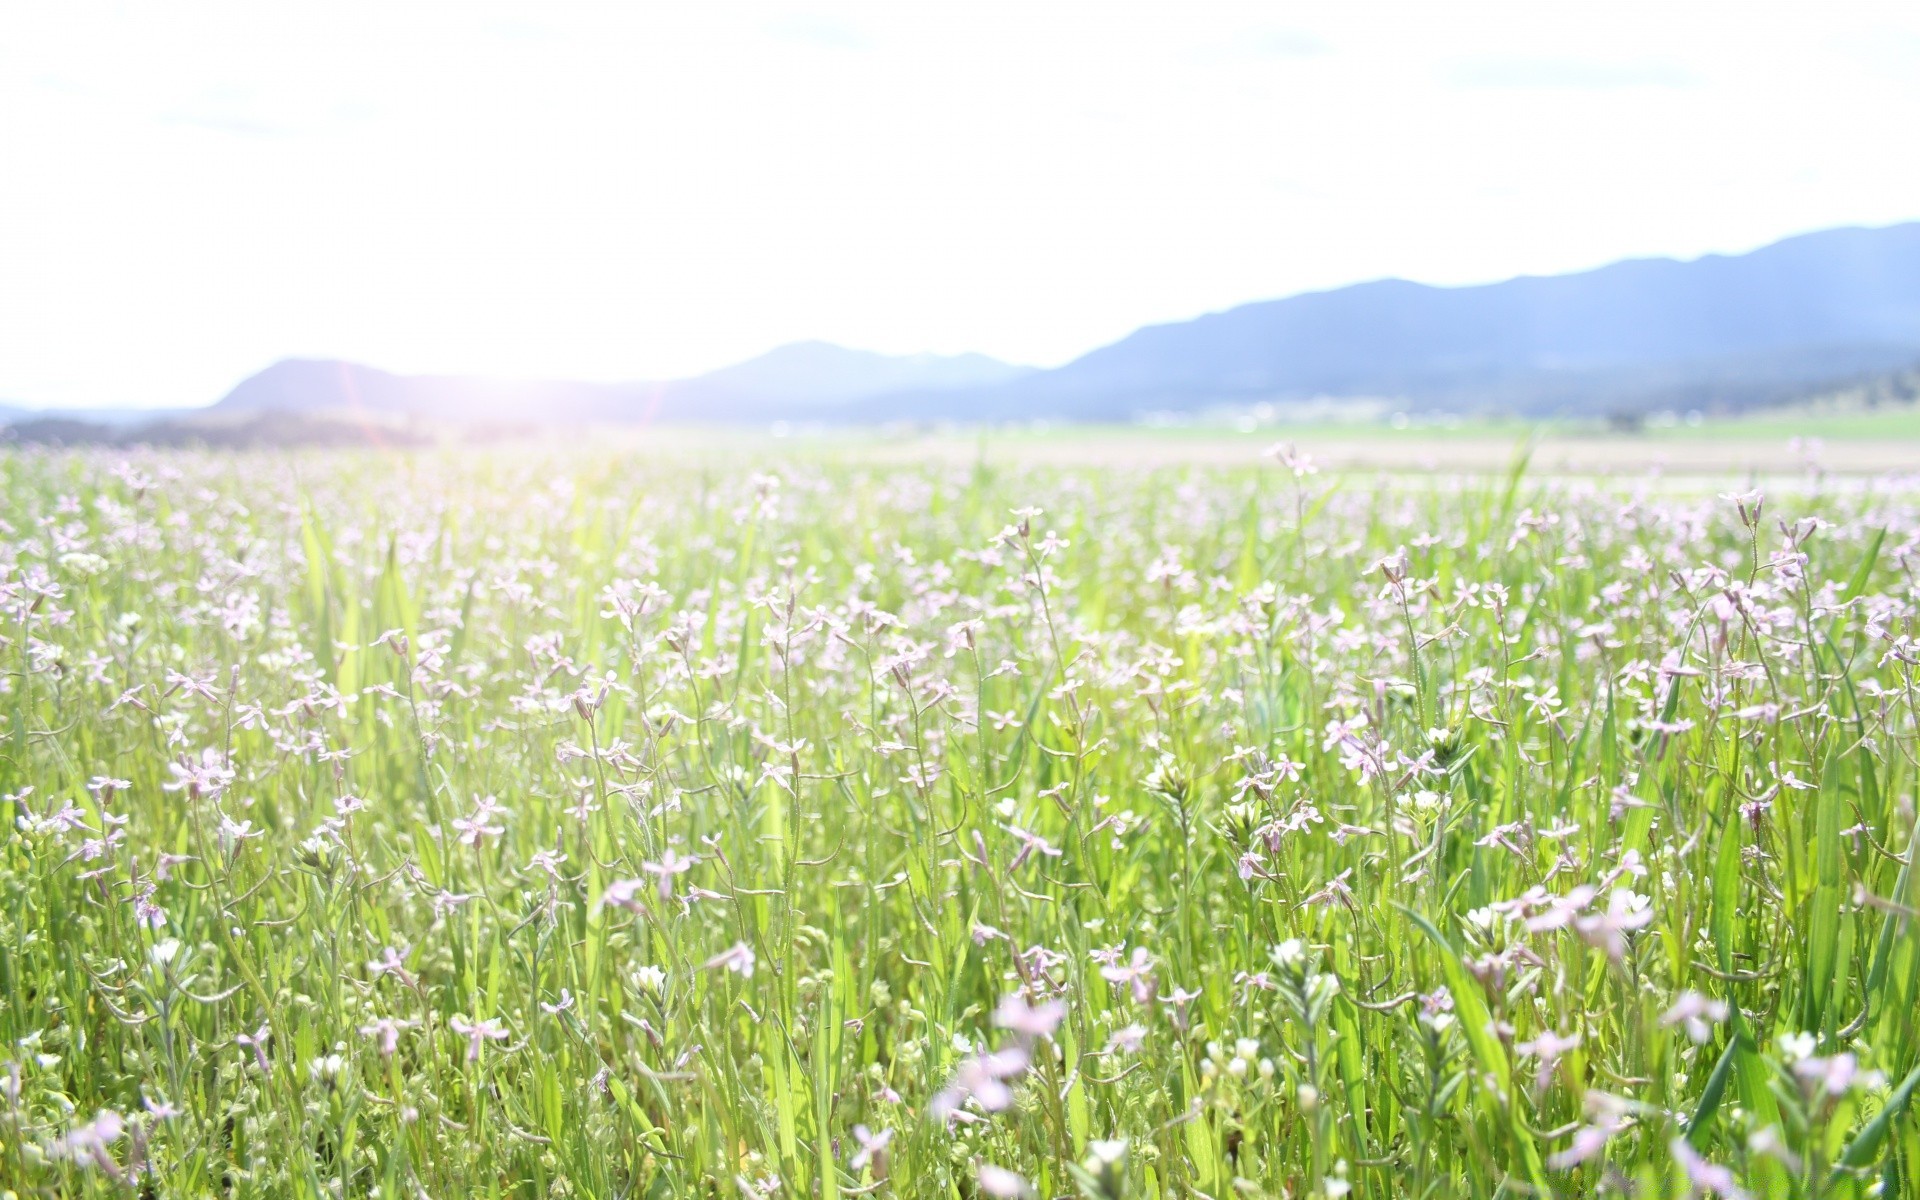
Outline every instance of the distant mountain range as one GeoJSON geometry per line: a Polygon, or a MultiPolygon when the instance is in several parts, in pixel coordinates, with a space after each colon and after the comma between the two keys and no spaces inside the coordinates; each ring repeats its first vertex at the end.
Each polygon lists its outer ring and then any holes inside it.
{"type": "Polygon", "coordinates": [[[1920,365],[1920,221],[1888,227],[1839,229],[1793,237],[1741,256],[1632,260],[1578,273],[1463,287],[1439,287],[1391,279],[1242,306],[1182,322],[1150,326],[1051,371],[1015,366],[976,354],[888,356],[817,342],[798,343],[699,377],[657,382],[504,381],[452,376],[403,376],[344,361],[287,360],[246,379],[206,413],[209,417],[356,412],[440,420],[525,423],[537,421],[702,422],[1085,419],[1128,420],[1147,414],[1290,402],[1381,403],[1407,410],[1627,415],[1661,409],[1736,410],[1787,401],[1920,365]]]}
{"type": "Polygon", "coordinates": [[[241,382],[215,407],[227,410],[320,412],[357,410],[440,419],[631,421],[764,421],[791,415],[828,416],[852,404],[902,392],[926,396],[993,387],[1031,373],[1032,368],[1016,367],[978,354],[889,356],[814,341],[785,346],[745,362],[693,378],[663,382],[593,383],[558,381],[506,381],[454,376],[400,376],[349,362],[285,360],[241,382]]]}
{"type": "Polygon", "coordinates": [[[1391,279],[1253,304],[1179,323],[1149,327],[1059,368],[938,401],[987,419],[1032,413],[1075,418],[1318,396],[1384,398],[1413,409],[1597,412],[1674,408],[1740,408],[1772,402],[1853,377],[1900,369],[1920,360],[1920,222],[1876,229],[1847,228],[1793,237],[1744,255],[1628,261],[1574,274],[1447,289],[1391,279]]]}

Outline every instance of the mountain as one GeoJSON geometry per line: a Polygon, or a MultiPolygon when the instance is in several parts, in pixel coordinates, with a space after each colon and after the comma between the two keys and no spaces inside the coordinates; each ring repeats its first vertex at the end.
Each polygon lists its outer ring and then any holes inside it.
{"type": "Polygon", "coordinates": [[[1065,365],[997,386],[938,396],[895,397],[864,407],[869,416],[909,407],[991,420],[1015,417],[1122,418],[1150,411],[1330,396],[1384,398],[1412,407],[1530,411],[1626,411],[1658,407],[1738,408],[1790,398],[1811,388],[1920,362],[1920,222],[1875,229],[1840,229],[1794,237],[1744,255],[1626,261],[1586,272],[1465,287],[1438,287],[1391,279],[1252,304],[1182,322],[1148,327],[1065,365]]]}
{"type": "Polygon", "coordinates": [[[665,382],[599,383],[500,380],[455,376],[403,376],[352,363],[328,360],[283,360],[242,381],[216,405],[227,410],[362,411],[439,419],[684,420],[689,421],[768,420],[797,415],[826,415],[847,404],[894,392],[936,395],[946,390],[980,388],[1015,379],[1031,371],[976,354],[888,356],[815,341],[793,344],[702,376],[665,382]]]}
{"type": "Polygon", "coordinates": [[[1786,401],[1920,365],[1920,222],[1880,228],[1845,228],[1793,237],[1744,255],[1632,260],[1578,273],[1445,288],[1393,278],[1247,305],[1177,323],[1150,326],[1053,370],[1034,371],[979,356],[884,356],[818,342],[797,343],[700,377],[655,383],[606,384],[395,375],[350,363],[295,360],[279,363],[241,383],[219,405],[227,409],[354,410],[437,418],[701,421],[1130,419],[1152,412],[1328,398],[1383,400],[1408,409],[1621,415],[1663,408],[1727,411],[1786,401]]]}
{"type": "Polygon", "coordinates": [[[849,349],[818,340],[783,346],[758,357],[678,384],[681,393],[742,403],[753,401],[827,404],[910,390],[940,391],[998,384],[1032,373],[1031,368],[1013,366],[979,354],[890,356],[849,349]]]}

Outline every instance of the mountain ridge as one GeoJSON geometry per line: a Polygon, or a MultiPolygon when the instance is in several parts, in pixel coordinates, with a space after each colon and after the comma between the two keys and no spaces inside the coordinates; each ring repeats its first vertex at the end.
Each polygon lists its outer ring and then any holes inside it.
{"type": "Polygon", "coordinates": [[[1014,367],[979,355],[890,356],[803,341],[691,379],[621,384],[486,380],[455,376],[400,376],[356,364],[285,360],[244,381],[218,403],[220,407],[367,408],[426,417],[692,421],[967,419],[1132,419],[1149,412],[1332,398],[1386,400],[1409,410],[1617,413],[1668,407],[1738,409],[1789,400],[1812,388],[1920,363],[1920,221],[1880,227],[1847,227],[1789,237],[1744,254],[1624,260],[1583,271],[1449,287],[1389,278],[1244,304],[1186,320],[1153,324],[1050,370],[1014,367]]]}
{"type": "Polygon", "coordinates": [[[1185,321],[1150,325],[1058,368],[964,397],[982,418],[1027,413],[1067,417],[1329,396],[1391,397],[1415,406],[1537,411],[1559,405],[1641,407],[1709,395],[1721,403],[1770,402],[1779,393],[1853,374],[1894,369],[1920,359],[1920,221],[1876,229],[1845,228],[1784,239],[1743,255],[1632,259],[1566,275],[1518,277],[1490,284],[1444,287],[1391,278],[1241,305],[1185,321]]]}
{"type": "Polygon", "coordinates": [[[241,381],[212,407],[216,410],[365,411],[438,419],[524,420],[534,417],[567,420],[773,420],[790,410],[827,408],[904,390],[931,394],[1007,381],[1031,370],[979,355],[884,355],[819,341],[792,343],[706,374],[677,380],[604,383],[557,380],[508,380],[456,375],[403,375],[343,360],[286,358],[241,381]]]}

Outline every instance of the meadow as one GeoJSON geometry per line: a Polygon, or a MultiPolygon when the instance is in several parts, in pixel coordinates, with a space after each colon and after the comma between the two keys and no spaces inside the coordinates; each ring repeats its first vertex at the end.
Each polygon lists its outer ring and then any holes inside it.
{"type": "Polygon", "coordinates": [[[1444,471],[1396,475],[1318,469],[1298,450],[1188,467],[635,452],[496,448],[395,453],[0,453],[0,1074],[0,1192],[10,1197],[806,1197],[1875,1196],[1920,1195],[1920,882],[1914,879],[1920,481],[1800,472],[1764,481],[1444,471]]]}

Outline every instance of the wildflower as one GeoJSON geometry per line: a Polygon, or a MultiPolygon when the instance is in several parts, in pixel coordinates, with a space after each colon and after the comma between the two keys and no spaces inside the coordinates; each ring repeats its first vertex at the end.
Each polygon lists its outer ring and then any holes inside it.
{"type": "Polygon", "coordinates": [[[1776,1043],[1783,1057],[1790,1063],[1798,1062],[1811,1056],[1817,1047],[1817,1039],[1813,1034],[1805,1032],[1791,1032],[1778,1035],[1776,1043]]]}
{"type": "Polygon", "coordinates": [[[375,978],[391,973],[408,986],[414,986],[415,981],[404,965],[404,956],[405,952],[392,946],[388,946],[382,952],[381,957],[365,964],[369,974],[375,978]]]}
{"type": "Polygon", "coordinates": [[[1175,1027],[1184,1033],[1189,1025],[1188,1007],[1204,993],[1199,989],[1189,991],[1177,985],[1171,993],[1160,998],[1160,1003],[1171,1009],[1171,1019],[1175,1027]]]}
{"type": "Polygon", "coordinates": [[[1146,1005],[1152,1000],[1156,987],[1152,972],[1152,959],[1145,947],[1135,947],[1129,962],[1123,965],[1116,963],[1104,966],[1100,970],[1101,977],[1111,983],[1123,983],[1128,984],[1134,1003],[1146,1005]]]}
{"type": "Polygon", "coordinates": [[[432,902],[436,916],[443,917],[456,911],[475,898],[475,894],[467,893],[456,893],[442,887],[433,895],[432,902]]]}
{"type": "Polygon", "coordinates": [[[873,1163],[876,1175],[884,1173],[885,1153],[893,1137],[893,1131],[886,1128],[876,1134],[863,1124],[855,1125],[853,1132],[858,1148],[849,1161],[849,1169],[856,1173],[873,1163]]]}
{"type": "Polygon", "coordinates": [[[386,1017],[382,1017],[359,1027],[361,1035],[375,1039],[383,1056],[390,1057],[397,1051],[400,1035],[406,1029],[414,1025],[412,1021],[386,1017]]]}
{"type": "Polygon", "coordinates": [[[1725,1001],[1706,997],[1697,992],[1687,991],[1682,994],[1660,1019],[1663,1026],[1681,1025],[1687,1036],[1697,1044],[1704,1044],[1711,1038],[1711,1026],[1725,1020],[1730,1010],[1725,1001]]]}
{"type": "Polygon", "coordinates": [[[264,836],[265,830],[253,830],[251,820],[236,822],[222,812],[217,834],[223,849],[230,854],[235,847],[249,840],[264,836]]]}
{"type": "Polygon", "coordinates": [[[598,902],[599,907],[613,906],[637,913],[646,911],[644,905],[638,898],[639,894],[648,887],[647,880],[637,878],[616,879],[608,884],[598,902]]]}
{"type": "Polygon", "coordinates": [[[697,857],[684,857],[677,854],[673,849],[669,848],[659,863],[647,862],[642,863],[642,870],[656,877],[658,896],[664,901],[671,898],[673,877],[687,871],[699,861],[697,857]]]}
{"type": "Polygon", "coordinates": [[[346,1067],[345,1059],[340,1055],[332,1053],[309,1060],[308,1066],[310,1079],[318,1083],[330,1084],[342,1074],[346,1067]]]}
{"type": "MultiPolygon", "coordinates": [[[[116,793],[130,789],[134,786],[130,781],[97,774],[89,780],[86,786],[87,790],[95,796],[100,804],[104,806],[112,801],[116,793]]],[[[28,792],[22,792],[19,798],[23,798],[28,792]]]]}
{"type": "Polygon", "coordinates": [[[236,1045],[251,1048],[254,1054],[256,1063],[260,1071],[264,1073],[270,1071],[264,1048],[272,1037],[268,1024],[264,1022],[251,1034],[238,1034],[234,1040],[236,1045]]]}
{"type": "Polygon", "coordinates": [[[1095,1200],[1118,1200],[1124,1194],[1125,1163],[1129,1143],[1124,1139],[1094,1139],[1089,1142],[1087,1152],[1078,1169],[1084,1192],[1095,1200]]]}
{"type": "Polygon", "coordinates": [[[1355,908],[1355,897],[1347,880],[1352,876],[1352,868],[1348,868],[1328,881],[1321,889],[1305,898],[1302,903],[1308,906],[1331,907],[1338,902],[1350,909],[1355,908]]]}
{"type": "Polygon", "coordinates": [[[1792,1151],[1779,1126],[1769,1125],[1751,1134],[1748,1139],[1748,1147],[1751,1152],[1773,1158],[1785,1165],[1789,1171],[1797,1173],[1801,1170],[1801,1159],[1792,1151]]]}
{"type": "Polygon", "coordinates": [[[115,1111],[103,1109],[89,1122],[75,1127],[56,1141],[49,1149],[52,1156],[65,1159],[79,1165],[97,1168],[117,1179],[121,1171],[111,1155],[111,1147],[120,1140],[126,1129],[125,1119],[115,1111]]]}
{"type": "Polygon", "coordinates": [[[992,940],[1010,940],[1009,935],[995,927],[981,922],[975,922],[972,927],[971,938],[976,946],[983,946],[992,940]]]}
{"type": "Polygon", "coordinates": [[[486,838],[499,836],[505,833],[505,825],[490,823],[508,811],[491,795],[478,799],[474,812],[470,816],[453,820],[452,825],[459,834],[459,841],[464,845],[477,846],[486,838]]]}
{"type": "Polygon", "coordinates": [[[499,1021],[490,1018],[475,1022],[468,1021],[461,1016],[457,1015],[449,1020],[449,1027],[457,1034],[468,1039],[467,1063],[478,1061],[485,1042],[489,1040],[501,1041],[509,1037],[509,1031],[499,1021]]]}
{"type": "Polygon", "coordinates": [[[1314,463],[1311,455],[1300,451],[1290,442],[1280,442],[1268,447],[1264,452],[1264,456],[1272,459],[1285,469],[1290,470],[1296,479],[1318,473],[1318,468],[1314,463]]]}
{"type": "Polygon", "coordinates": [[[166,791],[186,791],[191,799],[217,798],[232,780],[235,774],[229,762],[219,750],[207,747],[197,759],[189,757],[169,763],[169,772],[174,778],[161,786],[166,791]]]}
{"type": "Polygon", "coordinates": [[[134,910],[136,923],[156,932],[167,924],[168,917],[166,912],[154,899],[157,888],[155,884],[150,883],[145,885],[135,897],[134,910]]]}
{"type": "Polygon", "coordinates": [[[1572,1142],[1568,1147],[1549,1156],[1546,1164],[1553,1170],[1568,1170],[1599,1155],[1612,1138],[1626,1129],[1630,1104],[1617,1097],[1590,1090],[1583,1099],[1588,1121],[1574,1130],[1572,1142]]]}
{"type": "Polygon", "coordinates": [[[736,942],[733,946],[705,962],[702,969],[709,970],[724,968],[737,974],[744,978],[751,978],[754,973],[756,965],[756,957],[754,951],[743,942],[736,942]]]}
{"type": "Polygon", "coordinates": [[[1622,888],[1616,888],[1611,894],[1607,913],[1579,917],[1575,921],[1576,930],[1582,938],[1595,947],[1604,949],[1615,962],[1622,961],[1625,949],[1625,935],[1651,923],[1653,916],[1647,898],[1622,888]]]}
{"type": "Polygon", "coordinates": [[[1017,1077],[1027,1069],[1030,1059],[1026,1048],[1016,1045],[995,1052],[971,1056],[963,1060],[947,1086],[934,1097],[930,1110],[936,1120],[945,1120],[955,1114],[970,1100],[986,1112],[999,1112],[1011,1106],[1014,1096],[1006,1081],[1017,1077]]]}
{"type": "Polygon", "coordinates": [[[977,1168],[977,1177],[981,1191],[997,1200],[1022,1200],[1033,1195],[1033,1189],[1026,1179],[1015,1172],[990,1163],[980,1162],[977,1168]]]}
{"type": "Polygon", "coordinates": [[[1562,1036],[1550,1030],[1544,1030],[1533,1040],[1515,1044],[1515,1053],[1523,1057],[1533,1057],[1538,1059],[1535,1085],[1537,1090],[1544,1091],[1550,1082],[1560,1058],[1581,1045],[1581,1035],[1577,1033],[1566,1036],[1562,1036]]]}
{"type": "Polygon", "coordinates": [[[1844,1052],[1827,1058],[1806,1056],[1793,1063],[1792,1068],[1795,1076],[1810,1093],[1838,1097],[1857,1087],[1872,1089],[1885,1082],[1879,1072],[1864,1072],[1860,1070],[1856,1056],[1850,1052],[1844,1052]]]}
{"type": "Polygon", "coordinates": [[[1739,1186],[1730,1168],[1709,1162],[1698,1154],[1684,1137],[1675,1137],[1669,1143],[1669,1152],[1681,1166],[1695,1194],[1710,1194],[1729,1200],[1744,1200],[1746,1194],[1739,1186]]]}
{"type": "Polygon", "coordinates": [[[1051,1000],[1031,1008],[1019,993],[1011,993],[1003,998],[993,1014],[993,1024],[1023,1036],[1048,1037],[1056,1030],[1068,1011],[1063,1001],[1051,1000]]]}
{"type": "Polygon", "coordinates": [[[1759,522],[1764,506],[1764,495],[1759,489],[1741,492],[1720,494],[1720,499],[1733,503],[1743,525],[1752,528],[1759,522]]]}
{"type": "Polygon", "coordinates": [[[1006,830],[1021,842],[1021,847],[1009,864],[1008,872],[1017,871],[1036,851],[1044,856],[1059,858],[1064,852],[1051,844],[1042,837],[1014,826],[1008,825],[1006,830]]]}

